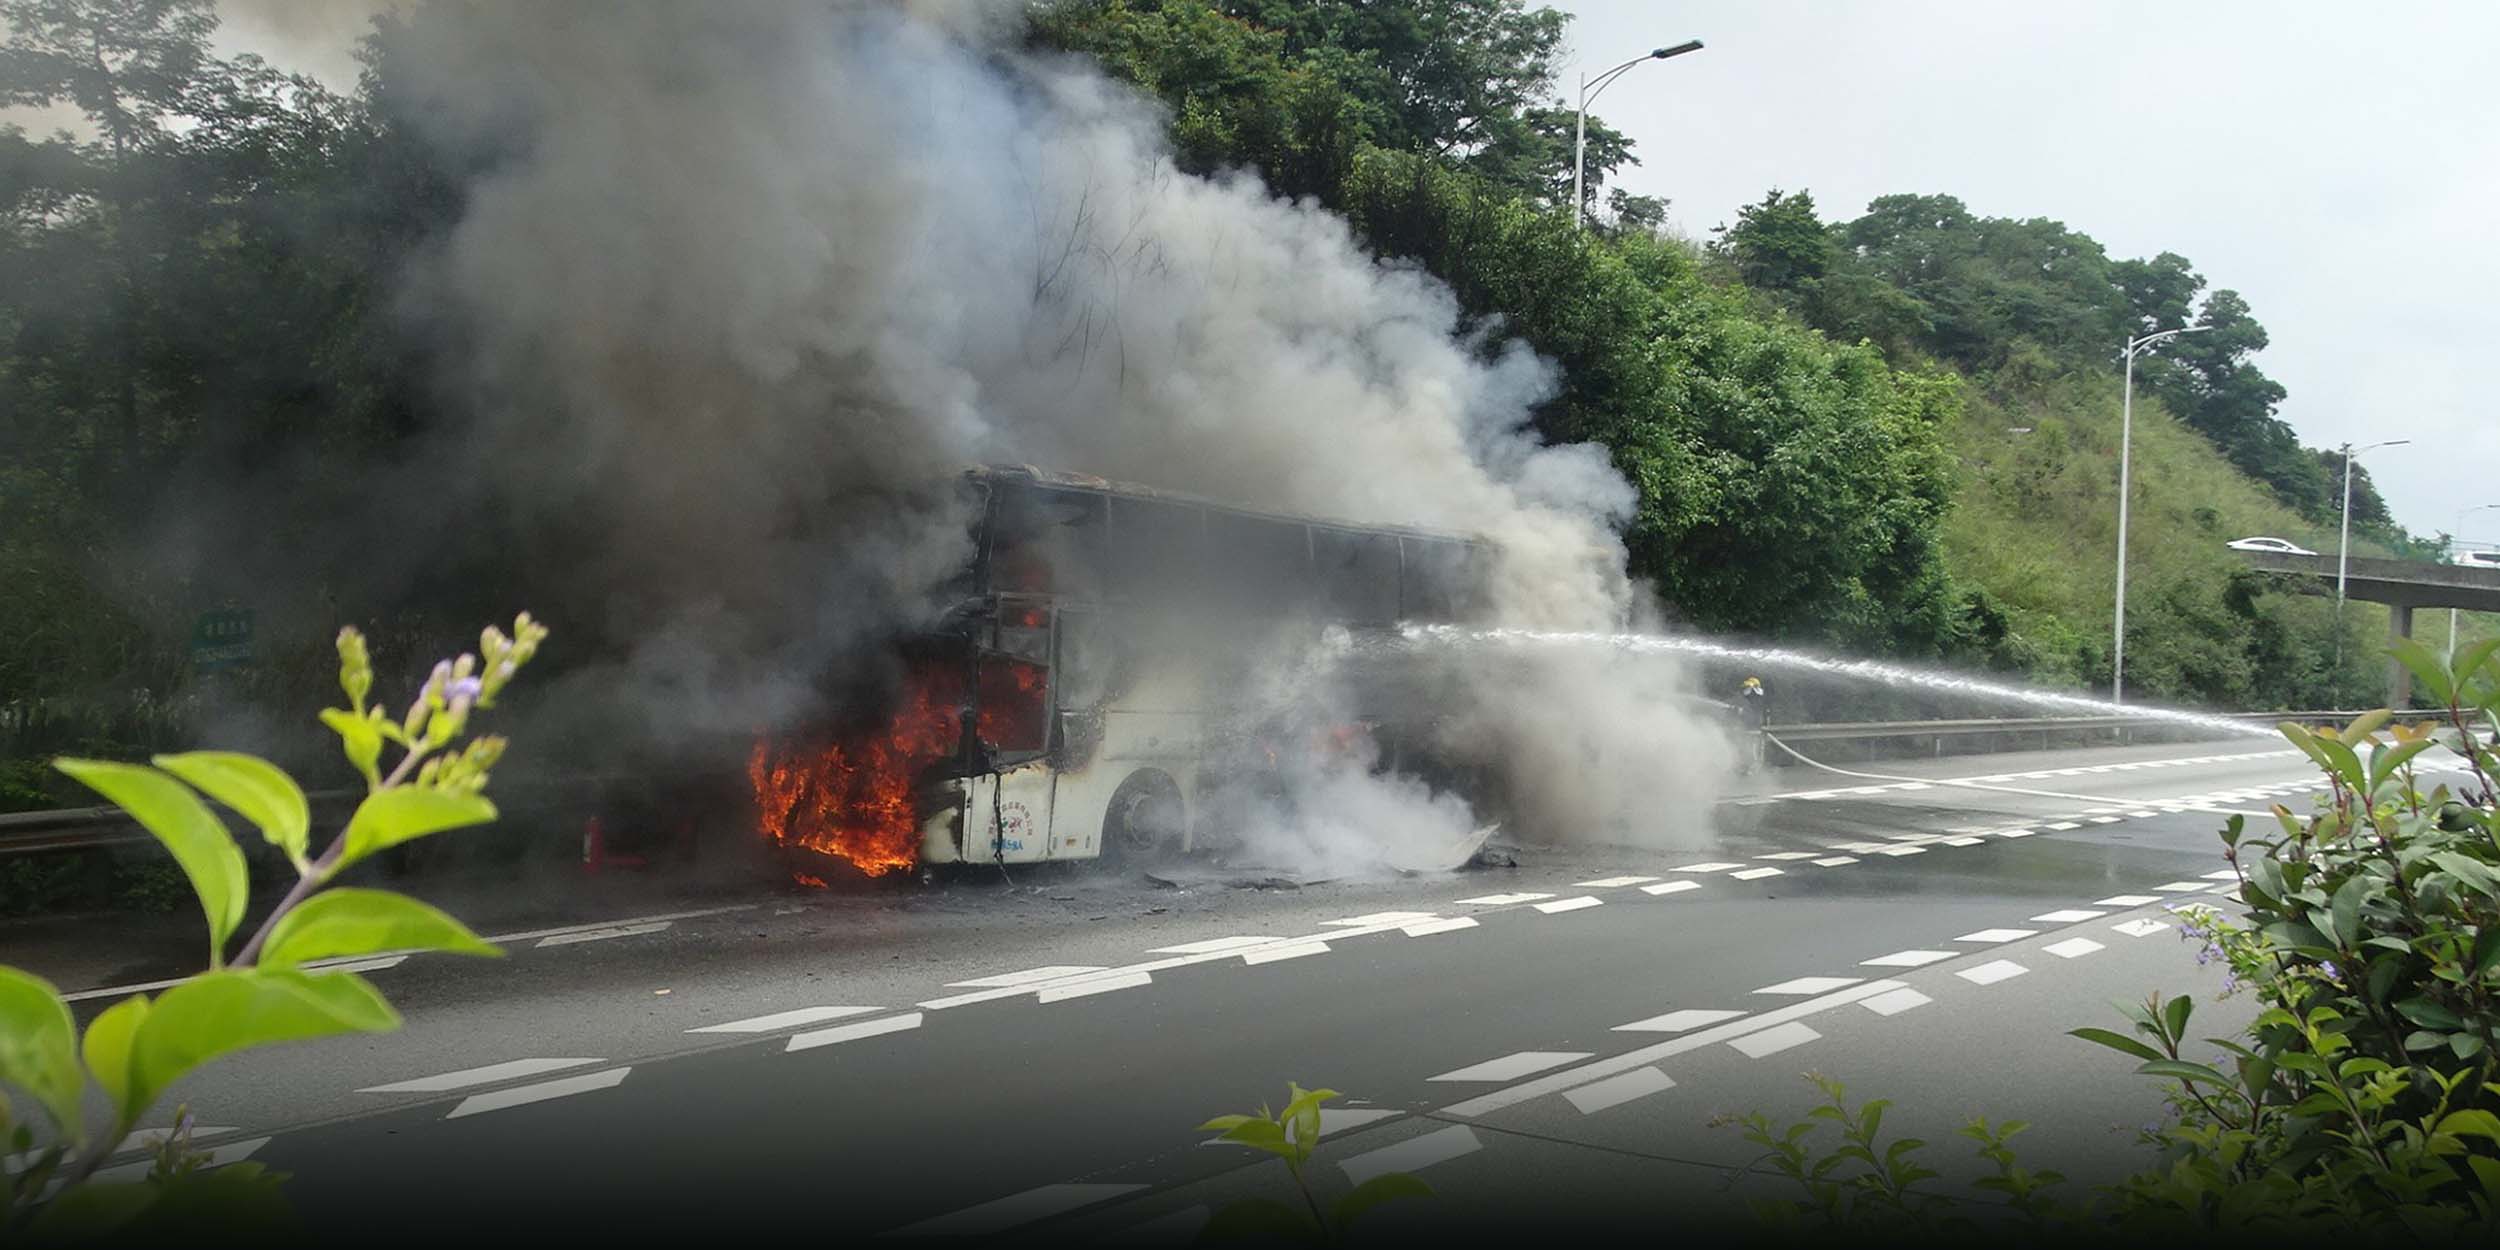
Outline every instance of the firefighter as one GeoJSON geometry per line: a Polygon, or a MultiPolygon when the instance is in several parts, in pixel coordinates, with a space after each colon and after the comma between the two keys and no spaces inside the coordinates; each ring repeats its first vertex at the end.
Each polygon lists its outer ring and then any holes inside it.
{"type": "Polygon", "coordinates": [[[1737,706],[1740,727],[1744,732],[1742,766],[1744,771],[1750,773],[1761,767],[1765,757],[1763,734],[1767,693],[1759,677],[1749,676],[1744,679],[1737,706]]]}

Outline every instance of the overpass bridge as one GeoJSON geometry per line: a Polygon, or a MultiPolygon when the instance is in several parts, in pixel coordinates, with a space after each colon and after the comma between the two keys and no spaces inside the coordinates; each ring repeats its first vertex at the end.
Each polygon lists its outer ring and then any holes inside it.
{"type": "MultiPolygon", "coordinates": [[[[2356,558],[2346,561],[2346,597],[2390,606],[2390,641],[2412,636],[2414,611],[2423,608],[2446,608],[2500,614],[2500,570],[2461,565],[2374,558],[2356,558]]],[[[2337,560],[2330,556],[2240,550],[2237,554],[2259,571],[2321,580],[2320,590],[2330,594],[2337,575],[2337,560]]],[[[2410,702],[2411,674],[2401,663],[2389,661],[2389,706],[2400,708],[2410,702]]]]}

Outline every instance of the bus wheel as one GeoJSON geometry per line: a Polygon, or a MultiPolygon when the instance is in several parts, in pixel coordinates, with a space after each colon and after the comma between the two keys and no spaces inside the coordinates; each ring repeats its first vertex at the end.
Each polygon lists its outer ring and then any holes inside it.
{"type": "Polygon", "coordinates": [[[1102,858],[1119,865],[1142,866],[1168,857],[1180,848],[1185,830],[1185,814],[1181,792],[1175,780],[1160,771],[1142,770],[1129,776],[1114,793],[1106,814],[1101,838],[1102,858]]]}

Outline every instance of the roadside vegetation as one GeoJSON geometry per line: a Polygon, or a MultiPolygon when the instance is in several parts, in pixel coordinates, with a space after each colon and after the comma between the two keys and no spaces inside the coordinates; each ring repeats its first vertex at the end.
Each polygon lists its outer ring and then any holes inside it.
{"type": "MultiPolygon", "coordinates": [[[[1050,0],[1029,10],[1028,42],[1093,60],[1165,105],[1177,163],[1204,175],[1249,170],[1276,193],[1342,216],[1384,263],[1421,266],[1447,283],[1491,350],[1516,337],[1555,364],[1555,391],[1535,417],[1547,439],[1602,442],[1640,497],[1624,536],[1634,570],[1685,624],[1713,631],[1993,670],[2064,688],[2107,688],[2119,344],[2130,331],[2208,323],[2141,364],[2128,692],[2142,698],[2239,708],[2366,704],[2377,687],[2384,612],[2354,604],[2339,639],[2329,606],[2239,569],[2222,542],[2269,533],[2326,551],[2339,467],[2275,418],[2284,393],[2255,363],[2266,335],[2246,303],[2172,255],[2124,261],[2054,220],[1985,218],[1945,195],[1885,196],[1854,219],[1824,219],[1806,192],[1771,192],[1703,243],[1660,232],[1667,206],[1615,185],[1638,155],[1601,117],[1589,124],[1588,232],[1570,225],[1572,114],[1556,102],[1569,19],[1521,0],[1050,0]]],[[[333,622],[394,622],[387,651],[423,655],[522,586],[531,549],[508,516],[428,521],[429,559],[386,570],[363,561],[336,519],[383,499],[424,501],[459,402],[433,383],[459,344],[432,341],[397,319],[404,273],[460,217],[471,176],[426,139],[383,22],[352,92],[215,49],[209,0],[1,0],[0,100],[47,111],[38,127],[0,129],[0,577],[0,809],[74,800],[38,761],[57,751],[123,756],[199,739],[206,724],[272,726],[321,686],[333,622]],[[205,612],[254,612],[253,661],[204,675],[193,648],[205,612]],[[207,534],[249,537],[204,556],[207,534]]],[[[2393,525],[2366,472],[2356,475],[2355,530],[2365,552],[2431,550],[2393,525]]],[[[251,746],[306,767],[319,743],[272,736],[251,746]]]]}

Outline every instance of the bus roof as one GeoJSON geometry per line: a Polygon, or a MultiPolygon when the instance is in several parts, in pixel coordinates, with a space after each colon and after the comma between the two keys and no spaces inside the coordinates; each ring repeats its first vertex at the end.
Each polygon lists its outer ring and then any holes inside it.
{"type": "Polygon", "coordinates": [[[1068,471],[1050,470],[1023,464],[984,464],[967,467],[964,476],[985,481],[1026,481],[1053,488],[1169,502],[1239,515],[1286,521],[1346,531],[1403,536],[1490,549],[1497,544],[1480,535],[1411,525],[1365,524],[1324,517],[1250,508],[1191,494],[1068,471]]]}

